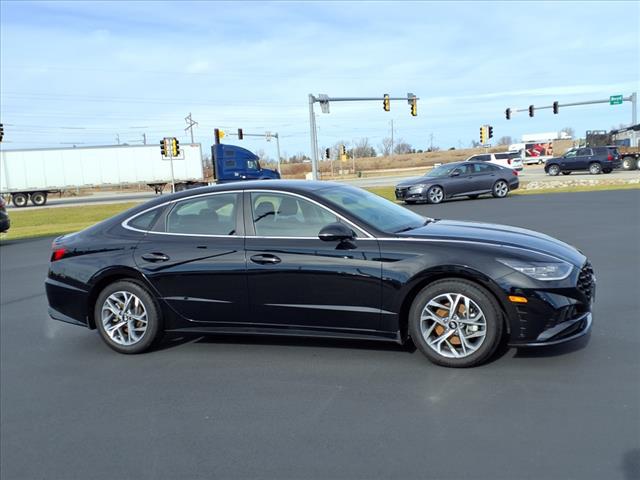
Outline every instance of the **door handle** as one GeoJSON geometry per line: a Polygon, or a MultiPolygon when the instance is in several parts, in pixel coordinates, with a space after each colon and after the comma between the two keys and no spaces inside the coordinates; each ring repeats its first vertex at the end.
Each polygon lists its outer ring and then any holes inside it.
{"type": "Polygon", "coordinates": [[[162,262],[167,261],[171,258],[170,257],[162,253],[153,252],[151,253],[147,253],[142,255],[141,258],[144,260],[151,262],[162,262]]]}
{"type": "Polygon", "coordinates": [[[251,261],[258,264],[276,264],[281,262],[280,258],[274,255],[268,254],[258,254],[260,255],[255,255],[250,257],[251,261]]]}

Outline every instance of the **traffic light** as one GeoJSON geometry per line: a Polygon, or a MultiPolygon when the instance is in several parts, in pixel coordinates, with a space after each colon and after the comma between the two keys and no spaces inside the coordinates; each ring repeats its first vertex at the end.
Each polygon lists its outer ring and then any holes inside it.
{"type": "Polygon", "coordinates": [[[559,103],[558,101],[554,101],[553,104],[553,112],[554,114],[558,114],[559,110],[559,103]]]}
{"type": "Polygon", "coordinates": [[[385,111],[390,111],[390,98],[389,94],[384,94],[383,105],[384,112],[385,111]]]}
{"type": "Polygon", "coordinates": [[[180,155],[180,149],[179,142],[175,137],[171,139],[171,154],[174,158],[180,155]]]}
{"type": "Polygon", "coordinates": [[[4,134],[4,130],[3,125],[4,124],[0,123],[0,143],[2,142],[4,134]]]}
{"type": "Polygon", "coordinates": [[[345,145],[341,145],[340,148],[340,154],[344,156],[346,156],[346,149],[345,145]]]}
{"type": "Polygon", "coordinates": [[[410,100],[411,111],[411,115],[413,116],[417,116],[417,101],[416,97],[412,97],[410,100]]]}
{"type": "Polygon", "coordinates": [[[534,117],[534,106],[532,105],[530,105],[528,109],[529,115],[529,117],[534,117]]]}
{"type": "Polygon", "coordinates": [[[243,131],[240,127],[238,130],[237,136],[238,134],[238,139],[241,140],[243,139],[243,131]]]}
{"type": "Polygon", "coordinates": [[[164,157],[168,156],[167,153],[168,147],[166,138],[160,141],[161,156],[162,155],[164,157]]]}
{"type": "Polygon", "coordinates": [[[511,119],[511,109],[509,108],[507,108],[505,112],[506,119],[509,120],[511,119]]]}
{"type": "Polygon", "coordinates": [[[486,142],[486,130],[484,126],[481,126],[480,129],[480,143],[484,145],[486,142]]]}
{"type": "Polygon", "coordinates": [[[488,137],[490,140],[493,136],[493,128],[492,126],[488,126],[488,137]]]}
{"type": "Polygon", "coordinates": [[[330,159],[330,148],[326,148],[325,151],[325,157],[326,159],[330,159]]]}

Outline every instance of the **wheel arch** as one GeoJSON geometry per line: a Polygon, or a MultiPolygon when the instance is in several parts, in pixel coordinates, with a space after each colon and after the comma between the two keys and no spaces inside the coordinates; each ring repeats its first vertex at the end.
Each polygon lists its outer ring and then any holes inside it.
{"type": "Polygon", "coordinates": [[[464,280],[480,286],[485,290],[494,298],[500,309],[507,334],[511,335],[511,326],[509,320],[509,307],[506,302],[502,297],[500,287],[490,278],[478,271],[470,268],[454,265],[449,266],[444,266],[422,272],[409,286],[407,292],[402,301],[399,313],[399,327],[401,338],[405,341],[408,337],[408,331],[409,311],[414,300],[420,291],[432,283],[445,279],[460,280],[464,280]]]}
{"type": "Polygon", "coordinates": [[[128,280],[139,284],[143,287],[148,290],[152,297],[157,297],[156,292],[142,274],[136,270],[130,267],[120,266],[116,266],[100,272],[93,277],[90,282],[90,289],[87,298],[87,303],[86,307],[87,315],[87,324],[90,329],[96,329],[94,314],[94,310],[95,302],[100,292],[110,284],[122,280],[128,280]]]}

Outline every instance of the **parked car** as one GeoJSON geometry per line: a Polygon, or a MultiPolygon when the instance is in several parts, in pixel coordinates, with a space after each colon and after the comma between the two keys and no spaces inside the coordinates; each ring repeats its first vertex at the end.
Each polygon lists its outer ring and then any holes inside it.
{"type": "Polygon", "coordinates": [[[545,167],[545,172],[552,176],[556,176],[561,173],[567,175],[574,171],[588,171],[592,174],[609,173],[614,169],[621,166],[620,156],[617,147],[609,146],[603,147],[591,147],[572,149],[568,151],[561,157],[555,157],[547,161],[545,167]]]}
{"type": "Polygon", "coordinates": [[[490,358],[505,337],[512,346],[535,346],[562,343],[584,335],[591,329],[595,280],[588,259],[574,247],[541,233],[507,226],[426,218],[370,192],[340,183],[274,180],[269,182],[238,182],[185,191],[157,198],[75,234],[62,236],[53,242],[46,291],[52,318],[98,330],[106,345],[121,353],[139,353],[149,349],[167,332],[207,334],[258,334],[384,340],[398,343],[411,342],[434,363],[454,367],[476,366],[490,358]]]}
{"type": "Polygon", "coordinates": [[[10,219],[6,207],[6,202],[4,198],[0,194],[0,233],[3,233],[9,230],[10,226],[10,219]]]}
{"type": "Polygon", "coordinates": [[[449,163],[436,167],[422,177],[415,177],[400,182],[395,189],[396,199],[401,200],[408,204],[424,201],[433,204],[439,203],[446,199],[466,196],[474,199],[483,194],[491,194],[497,198],[505,198],[511,190],[517,189],[519,185],[518,172],[486,162],[465,161],[449,163]]]}
{"type": "Polygon", "coordinates": [[[468,158],[466,161],[476,161],[489,162],[501,166],[519,171],[523,170],[523,160],[517,152],[498,152],[500,153],[484,154],[474,155],[468,158]]]}

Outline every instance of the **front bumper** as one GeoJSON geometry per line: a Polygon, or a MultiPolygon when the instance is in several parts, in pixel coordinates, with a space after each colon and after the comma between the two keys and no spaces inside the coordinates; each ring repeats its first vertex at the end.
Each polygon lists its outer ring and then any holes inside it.
{"type": "Polygon", "coordinates": [[[575,319],[570,320],[560,323],[553,327],[540,333],[535,341],[522,343],[514,342],[510,342],[508,346],[515,347],[527,347],[550,346],[570,342],[586,335],[591,331],[592,325],[592,312],[588,312],[575,319]]]}

